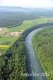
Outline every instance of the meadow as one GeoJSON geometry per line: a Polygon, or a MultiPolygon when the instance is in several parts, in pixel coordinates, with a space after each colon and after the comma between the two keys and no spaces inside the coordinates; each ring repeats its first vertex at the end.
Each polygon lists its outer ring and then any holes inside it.
{"type": "Polygon", "coordinates": [[[35,35],[34,34],[33,41],[33,46],[38,57],[42,66],[44,71],[47,75],[47,80],[53,80],[53,27],[50,26],[50,27],[44,29],[40,31],[35,35]]]}
{"type": "Polygon", "coordinates": [[[26,29],[33,27],[33,26],[38,24],[45,23],[47,22],[45,18],[43,17],[40,18],[32,20],[28,20],[21,22],[23,23],[19,25],[15,25],[15,27],[9,26],[1,28],[3,27],[0,27],[0,52],[2,55],[2,53],[6,51],[4,50],[7,50],[19,37],[26,29]],[[17,33],[17,34],[16,35],[16,33],[17,33]]]}
{"type": "Polygon", "coordinates": [[[22,31],[23,29],[23,31],[34,26],[39,24],[46,23],[48,21],[43,17],[38,18],[33,20],[27,20],[23,21],[21,25],[17,26],[13,27],[15,28],[12,27],[8,28],[10,27],[7,28],[10,32],[15,31],[22,31]]]}

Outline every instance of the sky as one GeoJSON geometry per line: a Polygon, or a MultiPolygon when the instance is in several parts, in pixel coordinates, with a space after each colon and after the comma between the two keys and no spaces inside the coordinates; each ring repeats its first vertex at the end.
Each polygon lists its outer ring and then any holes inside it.
{"type": "Polygon", "coordinates": [[[14,7],[12,6],[16,7],[20,7],[33,8],[53,8],[53,0],[0,0],[0,6],[10,6],[14,7]]]}

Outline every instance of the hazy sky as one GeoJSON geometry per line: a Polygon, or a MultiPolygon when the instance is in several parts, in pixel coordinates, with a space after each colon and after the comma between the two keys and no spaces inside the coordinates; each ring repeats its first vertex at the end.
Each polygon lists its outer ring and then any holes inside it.
{"type": "Polygon", "coordinates": [[[9,6],[22,7],[30,7],[35,8],[33,7],[38,8],[53,8],[53,0],[0,0],[0,6],[9,6]]]}

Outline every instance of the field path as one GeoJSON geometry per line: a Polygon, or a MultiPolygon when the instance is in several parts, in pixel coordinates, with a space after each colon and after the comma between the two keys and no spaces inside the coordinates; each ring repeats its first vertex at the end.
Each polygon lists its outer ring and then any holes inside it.
{"type": "Polygon", "coordinates": [[[46,80],[46,76],[44,74],[42,67],[38,58],[34,50],[32,44],[33,46],[32,41],[33,37],[35,33],[36,33],[43,28],[38,28],[40,29],[36,29],[29,33],[27,37],[25,39],[26,51],[27,65],[27,70],[28,76],[27,80],[46,80]]]}

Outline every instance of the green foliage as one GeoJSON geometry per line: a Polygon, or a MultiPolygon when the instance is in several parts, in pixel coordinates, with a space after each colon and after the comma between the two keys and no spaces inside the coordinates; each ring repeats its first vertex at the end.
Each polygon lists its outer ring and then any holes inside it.
{"type": "MultiPolygon", "coordinates": [[[[20,34],[18,36],[11,36],[11,35],[7,34],[9,32],[10,34],[11,32],[22,32],[25,31],[26,29],[33,28],[34,25],[45,23],[47,22],[46,19],[44,17],[41,17],[42,18],[34,19],[34,20],[26,20],[26,21],[23,21],[21,25],[17,25],[17,26],[15,25],[15,27],[11,27],[12,26],[4,27],[4,28],[3,27],[1,33],[0,33],[0,43],[1,45],[12,45],[17,39],[20,36],[20,34]],[[2,32],[5,32],[5,34],[3,33],[2,32]],[[1,33],[2,33],[2,34],[1,33]]],[[[0,48],[0,52],[3,53],[8,49],[7,47],[4,49],[4,48],[0,48]]]]}
{"type": "MultiPolygon", "coordinates": [[[[35,29],[36,27],[32,27],[32,25],[34,26],[36,24],[37,25],[39,23],[37,22],[37,24],[33,21],[32,22],[30,21],[30,23],[27,22],[25,22],[25,24],[23,23],[24,25],[21,26],[21,28],[19,30],[25,29],[26,31],[25,32],[23,32],[23,34],[19,37],[19,39],[15,41],[15,43],[13,43],[8,50],[2,56],[0,56],[0,78],[2,80],[4,79],[4,80],[26,80],[26,76],[23,76],[21,74],[23,74],[26,73],[26,56],[25,56],[25,52],[27,51],[25,50],[25,44],[24,43],[25,38],[28,35],[29,32],[31,32],[32,30],[35,29]],[[26,26],[26,29],[24,25],[26,25],[26,24],[29,25],[28,27],[26,26]],[[30,28],[31,26],[32,28],[30,28]],[[31,23],[33,23],[31,24],[31,23]],[[28,23],[28,24],[27,24],[28,23]],[[24,26],[24,27],[23,26],[24,26]],[[23,27],[23,28],[22,27],[23,27]],[[29,29],[28,28],[29,28],[29,29]],[[27,29],[27,30],[26,30],[27,29]]],[[[40,22],[43,23],[43,22],[40,22]]],[[[36,21],[36,20],[35,20],[36,21]]],[[[45,21],[45,20],[44,21],[45,21]]],[[[8,39],[7,40],[8,40],[8,39]]]]}
{"type": "Polygon", "coordinates": [[[44,29],[40,31],[34,36],[33,40],[33,44],[36,52],[39,58],[41,64],[43,68],[45,73],[47,73],[47,80],[53,80],[53,27],[49,27],[49,28],[44,29]]]}
{"type": "Polygon", "coordinates": [[[25,52],[25,48],[24,43],[20,40],[18,41],[14,44],[6,51],[5,55],[1,56],[0,61],[0,74],[1,80],[4,80],[2,79],[7,80],[9,79],[10,80],[26,80],[26,76],[22,76],[21,74],[26,73],[26,61],[25,52]]]}
{"type": "Polygon", "coordinates": [[[40,18],[32,20],[29,20],[23,21],[21,25],[13,27],[7,28],[10,32],[15,31],[20,31],[25,30],[34,26],[38,24],[42,24],[47,22],[45,18],[43,17],[40,18]]]}

